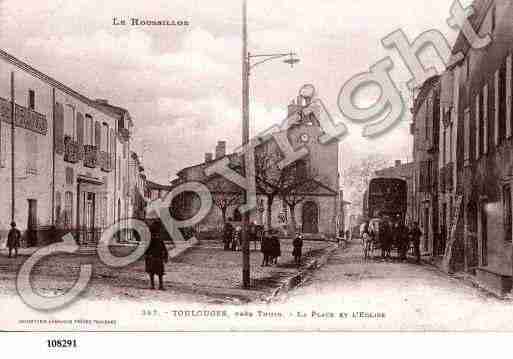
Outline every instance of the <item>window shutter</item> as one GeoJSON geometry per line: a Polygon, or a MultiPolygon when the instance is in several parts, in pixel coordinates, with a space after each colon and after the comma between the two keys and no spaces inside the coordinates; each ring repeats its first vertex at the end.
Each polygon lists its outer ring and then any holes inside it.
{"type": "Polygon", "coordinates": [[[507,57],[506,64],[506,121],[506,138],[510,138],[512,134],[512,89],[512,56],[511,54],[507,57]]]}
{"type": "Polygon", "coordinates": [[[84,119],[83,115],[79,112],[78,111],[77,118],[77,141],[80,147],[81,146],[84,144],[84,119]]]}
{"type": "Polygon", "coordinates": [[[97,120],[95,123],[95,145],[96,145],[99,150],[101,146],[101,126],[99,122],[97,120]]]}
{"type": "Polygon", "coordinates": [[[79,112],[78,111],[76,124],[77,126],[77,141],[79,148],[78,152],[79,160],[82,160],[84,156],[84,146],[83,148],[84,142],[84,119],[83,115],[79,112]]]}
{"type": "Polygon", "coordinates": [[[55,105],[54,111],[55,131],[54,135],[55,143],[55,152],[58,154],[63,154],[64,150],[64,133],[63,135],[64,129],[64,112],[63,105],[57,102],[55,105]]]}

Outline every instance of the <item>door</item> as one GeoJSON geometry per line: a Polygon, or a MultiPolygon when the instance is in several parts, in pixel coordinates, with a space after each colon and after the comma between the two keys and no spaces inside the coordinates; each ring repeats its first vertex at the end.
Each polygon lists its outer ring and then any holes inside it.
{"type": "Polygon", "coordinates": [[[90,244],[95,242],[95,194],[91,192],[84,192],[84,206],[83,223],[83,227],[85,242],[90,244]]]}
{"type": "Polygon", "coordinates": [[[37,216],[37,200],[33,199],[29,199],[28,202],[28,221],[27,225],[28,233],[28,244],[29,246],[33,246],[37,245],[37,227],[38,223],[37,216]]]}
{"type": "Polygon", "coordinates": [[[430,209],[427,205],[424,209],[423,220],[424,227],[423,240],[423,248],[424,252],[429,250],[428,245],[428,243],[430,235],[430,218],[429,213],[430,209]]]}
{"type": "Polygon", "coordinates": [[[318,233],[318,208],[316,203],[312,202],[307,202],[303,205],[302,214],[302,233],[318,233]]]}
{"type": "Polygon", "coordinates": [[[481,238],[481,265],[483,266],[487,266],[488,264],[487,253],[488,255],[487,242],[488,234],[487,221],[488,223],[487,214],[483,204],[481,207],[481,234],[480,232],[481,238]]]}

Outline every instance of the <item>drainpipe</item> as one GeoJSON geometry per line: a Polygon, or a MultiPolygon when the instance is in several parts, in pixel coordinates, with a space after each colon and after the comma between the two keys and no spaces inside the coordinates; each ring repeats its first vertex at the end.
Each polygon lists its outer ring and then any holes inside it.
{"type": "Polygon", "coordinates": [[[11,221],[15,221],[15,153],[15,119],[16,117],[15,112],[16,108],[15,99],[15,95],[14,72],[11,72],[11,221]]]}
{"type": "Polygon", "coordinates": [[[56,225],[55,220],[55,170],[56,168],[55,163],[56,155],[55,157],[56,143],[55,132],[56,128],[55,123],[55,87],[52,87],[52,125],[53,123],[52,130],[52,137],[53,141],[52,148],[52,225],[54,226],[56,225]]]}

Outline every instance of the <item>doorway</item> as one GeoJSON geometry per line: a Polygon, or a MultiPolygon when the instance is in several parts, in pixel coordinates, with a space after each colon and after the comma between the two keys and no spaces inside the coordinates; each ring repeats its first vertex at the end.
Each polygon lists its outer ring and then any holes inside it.
{"type": "Polygon", "coordinates": [[[303,205],[302,214],[302,233],[318,233],[318,217],[319,213],[317,203],[311,202],[307,202],[303,205]]]}

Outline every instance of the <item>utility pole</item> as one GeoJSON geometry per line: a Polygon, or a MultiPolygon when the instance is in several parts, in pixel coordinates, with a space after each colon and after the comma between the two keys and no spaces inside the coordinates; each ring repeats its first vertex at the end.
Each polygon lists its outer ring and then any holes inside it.
{"type": "Polygon", "coordinates": [[[11,222],[15,222],[15,124],[16,114],[15,93],[15,89],[14,72],[11,72],[11,133],[11,222]]]}
{"type": "MultiPolygon", "coordinates": [[[[262,54],[250,54],[248,51],[247,11],[247,0],[242,0],[242,141],[243,149],[249,142],[249,79],[251,69],[266,62],[282,58],[287,58],[283,61],[293,67],[299,60],[294,52],[284,53],[262,54]],[[252,64],[250,59],[255,59],[255,62],[252,64]]],[[[250,218],[250,214],[248,210],[242,217],[243,222],[242,235],[242,264],[243,288],[248,289],[250,286],[250,246],[248,233],[250,218]]],[[[244,192],[244,203],[247,203],[247,192],[244,192]]],[[[249,174],[245,174],[246,178],[249,174]]]]}
{"type": "MultiPolygon", "coordinates": [[[[242,23],[242,143],[243,149],[249,142],[249,58],[247,48],[247,0],[243,0],[242,13],[243,22],[242,23]]],[[[242,276],[243,288],[248,289],[250,286],[250,256],[249,235],[248,231],[249,227],[249,223],[250,215],[248,210],[243,215],[242,242],[242,276]]],[[[246,190],[244,193],[244,203],[247,203],[248,194],[246,190]]],[[[247,172],[246,174],[246,179],[249,180],[247,172]]]]}

